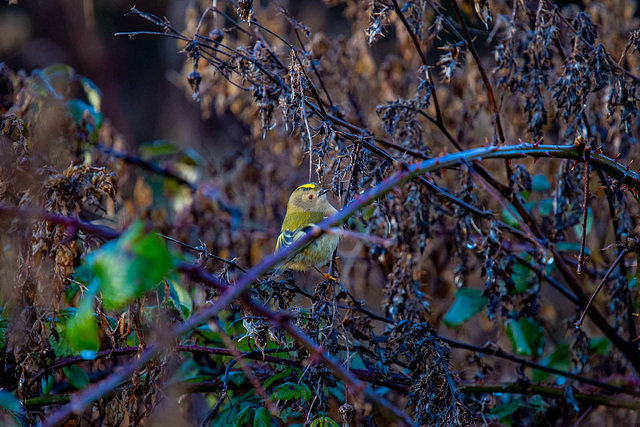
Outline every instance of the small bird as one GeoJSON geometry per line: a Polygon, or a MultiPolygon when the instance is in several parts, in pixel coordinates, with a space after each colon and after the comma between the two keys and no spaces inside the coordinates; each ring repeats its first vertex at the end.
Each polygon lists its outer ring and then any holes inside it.
{"type": "MultiPolygon", "coordinates": [[[[299,186],[294,190],[289,199],[285,216],[276,245],[276,251],[286,248],[312,230],[314,226],[328,216],[337,212],[336,208],[327,200],[327,194],[330,190],[323,190],[317,183],[309,183],[299,186]]],[[[324,235],[306,246],[297,253],[282,263],[276,270],[277,275],[288,269],[299,271],[308,271],[311,267],[316,268],[326,263],[332,256],[338,245],[340,237],[333,235],[324,235]]],[[[327,279],[332,277],[323,274],[327,279]]]]}

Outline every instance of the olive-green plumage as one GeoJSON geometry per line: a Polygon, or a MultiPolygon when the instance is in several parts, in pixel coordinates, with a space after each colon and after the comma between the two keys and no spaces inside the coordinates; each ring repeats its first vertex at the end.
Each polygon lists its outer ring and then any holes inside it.
{"type": "MultiPolygon", "coordinates": [[[[291,195],[288,202],[287,209],[276,245],[276,251],[287,247],[310,231],[313,226],[337,211],[327,200],[327,190],[322,190],[318,184],[310,183],[299,186],[291,195]]],[[[313,267],[320,266],[328,261],[337,247],[339,240],[339,236],[325,235],[311,243],[281,264],[277,271],[279,273],[287,269],[302,271],[306,271],[313,267]]]]}

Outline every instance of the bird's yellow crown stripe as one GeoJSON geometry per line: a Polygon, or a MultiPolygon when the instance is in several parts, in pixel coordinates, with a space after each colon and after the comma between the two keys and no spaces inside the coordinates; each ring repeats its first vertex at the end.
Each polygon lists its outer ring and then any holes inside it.
{"type": "Polygon", "coordinates": [[[309,184],[305,184],[300,186],[296,188],[296,190],[301,189],[313,189],[317,188],[317,184],[311,183],[309,184]]]}

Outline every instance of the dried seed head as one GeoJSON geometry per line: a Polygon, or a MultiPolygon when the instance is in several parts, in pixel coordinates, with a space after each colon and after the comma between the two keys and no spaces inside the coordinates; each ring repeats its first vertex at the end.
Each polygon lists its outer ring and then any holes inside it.
{"type": "Polygon", "coordinates": [[[251,12],[252,12],[253,0],[239,0],[238,2],[238,6],[237,11],[242,20],[246,21],[250,20],[251,12]]]}

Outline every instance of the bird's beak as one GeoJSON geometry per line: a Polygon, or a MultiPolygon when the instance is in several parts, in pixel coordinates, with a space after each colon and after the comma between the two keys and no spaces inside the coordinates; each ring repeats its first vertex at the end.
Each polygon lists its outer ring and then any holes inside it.
{"type": "Polygon", "coordinates": [[[322,196],[326,194],[331,190],[329,189],[325,189],[320,191],[318,197],[322,196]]]}

